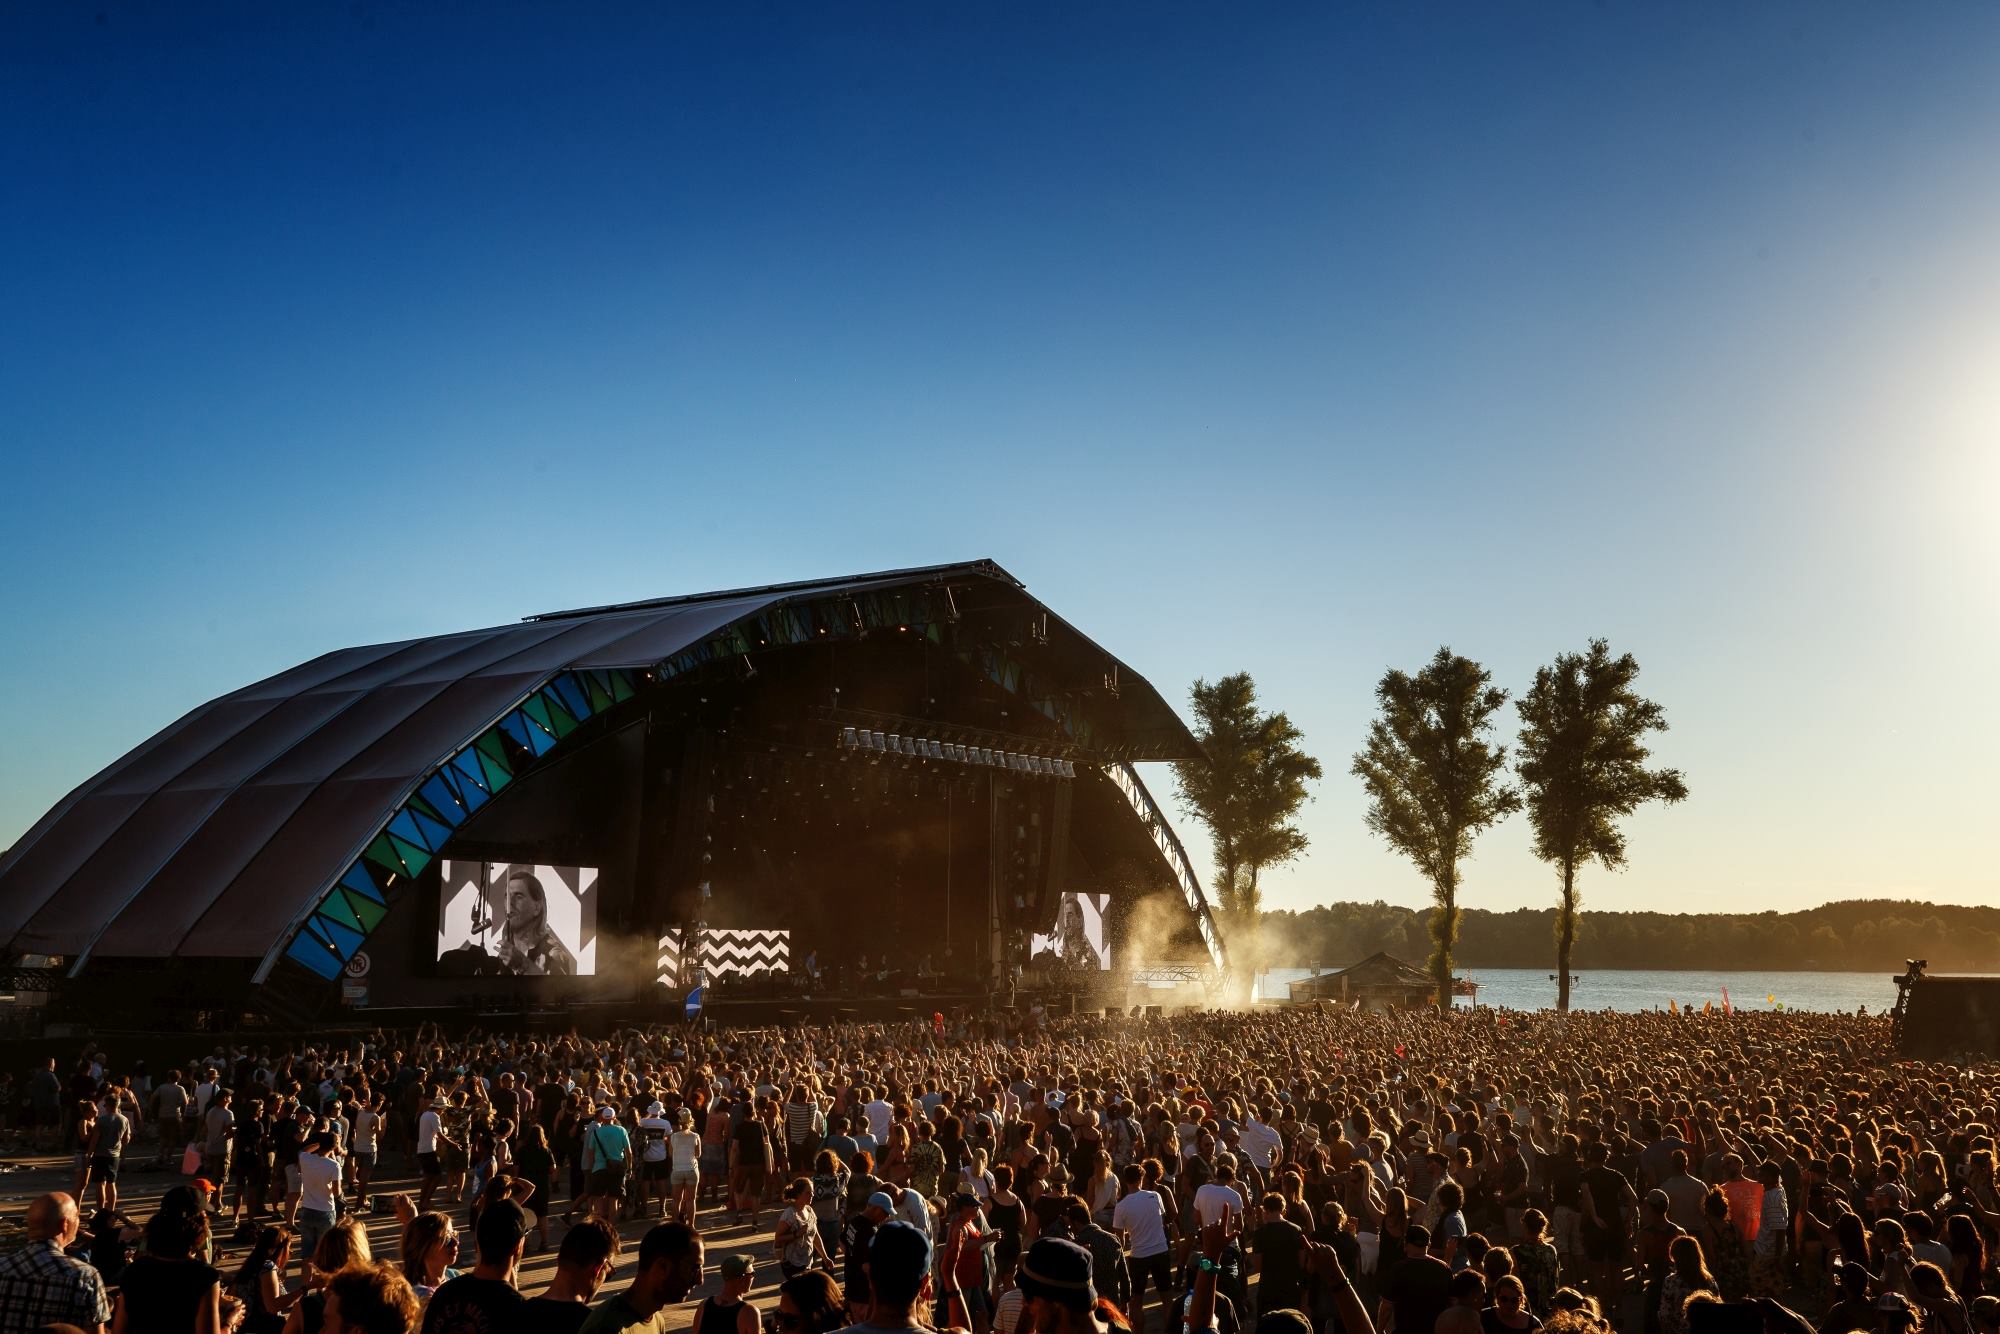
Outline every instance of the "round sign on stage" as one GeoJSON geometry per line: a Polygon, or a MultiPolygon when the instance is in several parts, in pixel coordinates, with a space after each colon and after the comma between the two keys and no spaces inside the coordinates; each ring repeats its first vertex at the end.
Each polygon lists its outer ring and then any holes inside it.
{"type": "Polygon", "coordinates": [[[366,950],[357,950],[344,966],[344,972],[347,977],[353,979],[365,978],[369,973],[371,966],[371,960],[366,950]]]}

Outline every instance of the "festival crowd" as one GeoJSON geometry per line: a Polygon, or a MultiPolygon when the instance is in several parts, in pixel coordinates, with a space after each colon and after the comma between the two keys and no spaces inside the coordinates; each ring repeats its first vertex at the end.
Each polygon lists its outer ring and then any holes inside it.
{"type": "Polygon", "coordinates": [[[1238,1334],[1663,1334],[2000,1334],[1995,1128],[2000,1126],[2000,1069],[1898,1061],[1880,1016],[1364,1012],[1305,1007],[1146,1018],[935,1017],[903,1024],[621,1031],[606,1037],[378,1032],[341,1046],[219,1048],[157,1078],[86,1051],[66,1074],[53,1062],[0,1082],[0,1104],[26,1148],[73,1155],[72,1187],[29,1202],[21,1245],[0,1257],[0,1334],[72,1328],[130,1334],[509,1334],[513,1332],[801,1334],[955,1328],[978,1334],[1238,1334]],[[141,1224],[120,1208],[120,1174],[151,1156],[180,1179],[141,1224]],[[554,1275],[543,1292],[520,1291],[522,1261],[555,1247],[554,1275]],[[369,1212],[394,1216],[392,1254],[375,1254],[369,1212]],[[779,1284],[763,1310],[749,1296],[774,1268],[779,1284]],[[630,1281],[611,1281],[638,1233],[630,1281]],[[688,1308],[712,1271],[719,1288],[688,1308]]]}

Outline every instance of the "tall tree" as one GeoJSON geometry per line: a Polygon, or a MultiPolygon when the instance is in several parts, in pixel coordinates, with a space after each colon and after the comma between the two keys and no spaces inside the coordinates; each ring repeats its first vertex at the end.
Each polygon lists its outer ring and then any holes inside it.
{"type": "Polygon", "coordinates": [[[1301,749],[1303,734],[1283,712],[1259,713],[1253,678],[1239,672],[1213,682],[1196,680],[1190,698],[1205,759],[1176,762],[1180,808],[1210,831],[1217,868],[1216,894],[1226,918],[1244,943],[1253,946],[1260,896],[1258,881],[1262,870],[1296,859],[1307,847],[1307,838],[1292,821],[1310,795],[1306,784],[1321,777],[1321,763],[1301,749]]]}
{"type": "Polygon", "coordinates": [[[1518,792],[1503,782],[1506,750],[1488,740],[1493,715],[1507,701],[1507,691],[1491,686],[1491,674],[1476,663],[1441,647],[1431,661],[1413,675],[1390,668],[1375,691],[1380,709],[1363,750],[1354,756],[1351,771],[1362,779],[1370,800],[1367,827],[1412,861],[1430,881],[1436,905],[1429,922],[1434,947],[1429,960],[1440,1008],[1451,1007],[1453,952],[1459,932],[1459,863],[1469,856],[1474,836],[1521,807],[1518,792]]]}
{"type": "Polygon", "coordinates": [[[1569,1009],[1571,954],[1577,931],[1577,873],[1591,859],[1610,871],[1626,863],[1626,843],[1618,821],[1649,801],[1679,802],[1688,795],[1681,773],[1672,769],[1647,769],[1646,734],[1667,729],[1663,707],[1638,695],[1633,687],[1640,668],[1630,653],[1612,659],[1606,640],[1593,638],[1584,654],[1560,654],[1552,665],[1538,669],[1532,687],[1516,705],[1520,718],[1518,770],[1534,835],[1534,852],[1558,870],[1562,887],[1555,927],[1558,969],[1558,1010],[1569,1009]]]}

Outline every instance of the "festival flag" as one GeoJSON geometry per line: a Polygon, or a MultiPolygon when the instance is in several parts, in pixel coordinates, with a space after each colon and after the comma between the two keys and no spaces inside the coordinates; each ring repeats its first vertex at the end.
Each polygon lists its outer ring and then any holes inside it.
{"type": "Polygon", "coordinates": [[[1677,1005],[1674,999],[1670,997],[1669,1002],[1669,1010],[1670,1014],[1679,1014],[1677,1005]]]}
{"type": "Polygon", "coordinates": [[[1704,1016],[1708,1016],[1712,1014],[1713,1008],[1713,1001],[1705,1001],[1703,1007],[1702,1012],[1704,1016]]]}
{"type": "Polygon", "coordinates": [[[1725,985],[1722,989],[1723,1012],[1726,1016],[1732,1014],[1731,1004],[1727,988],[1725,985]]]}
{"type": "Polygon", "coordinates": [[[1396,1057],[1401,1058],[1405,1055],[1405,1044],[1398,1043],[1394,1049],[1396,1057]]]}
{"type": "Polygon", "coordinates": [[[686,1020],[692,1021],[699,1016],[703,1007],[704,993],[704,986],[697,984],[688,994],[684,1003],[684,1013],[686,1020]]]}
{"type": "Polygon", "coordinates": [[[1767,1003],[1777,1004],[1774,992],[1767,995],[1767,1003]]]}

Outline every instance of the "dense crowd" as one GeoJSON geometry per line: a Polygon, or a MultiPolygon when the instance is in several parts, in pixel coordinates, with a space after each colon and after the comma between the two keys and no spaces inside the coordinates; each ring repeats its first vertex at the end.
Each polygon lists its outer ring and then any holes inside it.
{"type": "Polygon", "coordinates": [[[25,1244],[0,1259],[0,1334],[50,1327],[359,1334],[512,1330],[820,1334],[845,1326],[1071,1334],[1119,1329],[1317,1334],[1601,1334],[1802,1334],[2000,1334],[1995,1143],[2000,1071],[1896,1061],[1884,1018],[1795,1013],[1712,1015],[1290,1010],[1145,1019],[933,1017],[909,1024],[627,1031],[600,1038],[380,1032],[327,1046],[222,1048],[156,1078],[85,1053],[66,1074],[51,1062],[0,1091],[29,1146],[74,1155],[74,1186],[28,1206],[25,1244]],[[120,1169],[153,1152],[182,1175],[141,1226],[119,1208],[120,1169]],[[363,1224],[371,1208],[396,1215],[394,1254],[376,1257],[363,1224]],[[547,1291],[519,1291],[521,1262],[556,1245],[547,1291]],[[748,1296],[771,1267],[783,1281],[762,1312],[748,1296]],[[642,1223],[631,1281],[606,1290],[642,1223]],[[687,1310],[714,1259],[720,1290],[687,1310]],[[719,1258],[707,1244],[748,1238],[719,1258]]]}

